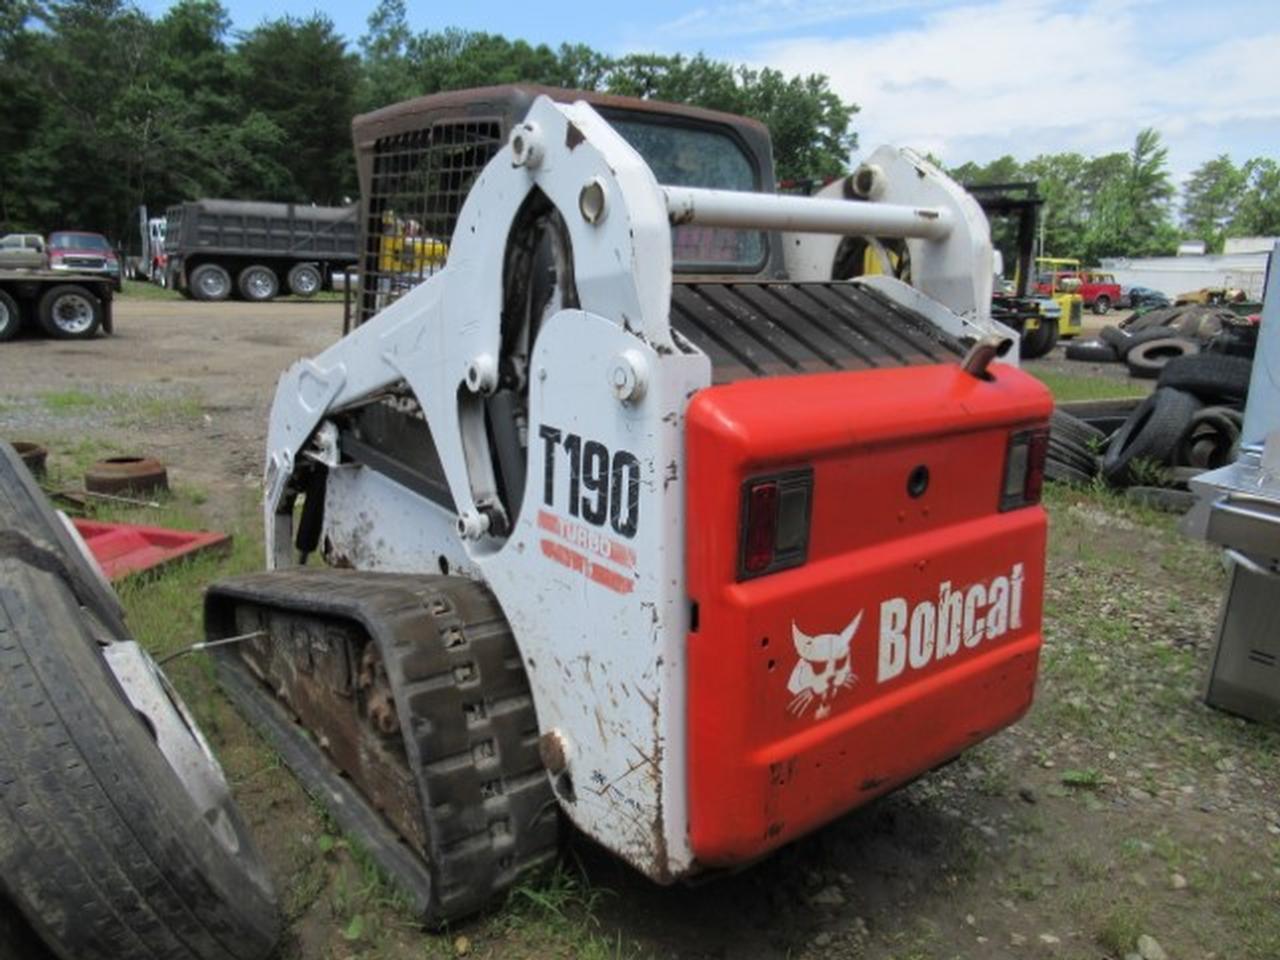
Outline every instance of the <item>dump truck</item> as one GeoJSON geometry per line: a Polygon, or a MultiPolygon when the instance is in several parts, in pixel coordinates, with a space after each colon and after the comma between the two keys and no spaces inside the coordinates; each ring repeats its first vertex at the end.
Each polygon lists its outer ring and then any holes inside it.
{"type": "Polygon", "coordinates": [[[114,280],[101,274],[83,274],[45,269],[0,269],[0,343],[12,339],[24,327],[41,330],[48,336],[60,339],[89,339],[100,333],[113,333],[112,303],[114,291],[114,280]]]}
{"type": "Polygon", "coordinates": [[[536,87],[501,87],[424,97],[355,119],[363,241],[357,324],[345,338],[282,374],[270,415],[263,482],[267,570],[215,583],[205,595],[206,631],[225,690],[332,815],[365,846],[433,924],[476,912],[555,854],[566,821],[659,884],[744,865],[943,764],[1022,716],[1033,696],[1041,638],[1046,521],[1040,498],[1051,396],[1017,367],[1016,334],[991,318],[991,250],[984,215],[959,186],[908,152],[878,152],[875,188],[861,202],[776,195],[768,130],[751,119],[667,104],[536,87]],[[900,238],[912,244],[912,284],[890,275],[798,281],[787,277],[783,240],[809,234],[900,238]],[[380,239],[389,222],[412,220],[448,249],[414,286],[380,268],[380,239]]]}
{"type": "Polygon", "coordinates": [[[332,287],[332,272],[342,271],[356,262],[357,229],[354,208],[231,200],[203,199],[168,207],[163,238],[165,261],[165,285],[199,301],[223,301],[234,295],[249,301],[266,302],[283,293],[307,297],[332,287]]]}

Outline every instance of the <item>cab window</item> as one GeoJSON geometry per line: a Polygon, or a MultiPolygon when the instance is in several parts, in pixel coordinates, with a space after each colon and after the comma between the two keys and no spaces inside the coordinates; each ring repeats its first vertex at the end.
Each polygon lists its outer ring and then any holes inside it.
{"type": "MultiPolygon", "coordinates": [[[[753,192],[758,189],[756,171],[744,149],[730,136],[704,128],[666,125],[633,118],[609,117],[611,124],[643,158],[660,184],[753,192]]],[[[755,271],[761,267],[765,258],[765,236],[761,232],[724,228],[710,228],[697,225],[682,225],[672,229],[674,269],[683,272],[755,271]]]]}

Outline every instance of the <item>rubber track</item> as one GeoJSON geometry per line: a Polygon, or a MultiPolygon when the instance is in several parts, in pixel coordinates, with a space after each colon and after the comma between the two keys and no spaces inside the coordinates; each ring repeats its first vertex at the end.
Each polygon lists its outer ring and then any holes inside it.
{"type": "Polygon", "coordinates": [[[475,913],[512,886],[526,871],[555,857],[558,844],[558,806],[539,757],[537,721],[525,671],[515,640],[493,596],[482,586],[465,578],[319,569],[303,569],[250,575],[214,584],[206,595],[206,618],[210,639],[235,632],[234,607],[241,603],[357,622],[378,645],[394,695],[408,761],[417,782],[429,848],[428,867],[433,887],[425,920],[435,924],[475,913]]]}

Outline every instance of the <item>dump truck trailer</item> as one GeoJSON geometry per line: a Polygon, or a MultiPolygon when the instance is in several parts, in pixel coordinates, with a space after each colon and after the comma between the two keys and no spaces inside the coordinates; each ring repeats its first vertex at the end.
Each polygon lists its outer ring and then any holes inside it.
{"type": "Polygon", "coordinates": [[[879,153],[883,182],[874,199],[852,202],[776,195],[767,132],[756,122],[720,113],[573,91],[510,86],[426,97],[355,120],[363,228],[360,324],[346,338],[282,375],[270,417],[264,479],[267,570],[215,584],[206,595],[206,624],[224,686],[302,779],[437,924],[479,909],[555,853],[563,819],[660,884],[745,864],[942,764],[1020,717],[1032,701],[1041,637],[1046,516],[1039,502],[1051,400],[1043,386],[1016,368],[1016,335],[990,317],[991,254],[985,217],[957,185],[907,152],[879,153]],[[795,281],[786,278],[782,238],[803,232],[916,240],[911,285],[891,276],[795,281]],[[379,266],[387,225],[411,220],[448,249],[415,285],[379,266]]]}
{"type": "Polygon", "coordinates": [[[333,271],[342,271],[356,262],[357,227],[354,207],[329,207],[250,201],[203,199],[168,207],[163,242],[166,259],[165,285],[198,300],[221,301],[235,295],[250,301],[267,301],[283,293],[307,297],[330,287],[333,271]]]}
{"type": "Polygon", "coordinates": [[[113,331],[112,303],[115,281],[102,275],[80,274],[44,269],[0,269],[0,342],[13,339],[23,327],[41,330],[49,336],[60,339],[88,339],[101,332],[109,334],[113,331]]]}

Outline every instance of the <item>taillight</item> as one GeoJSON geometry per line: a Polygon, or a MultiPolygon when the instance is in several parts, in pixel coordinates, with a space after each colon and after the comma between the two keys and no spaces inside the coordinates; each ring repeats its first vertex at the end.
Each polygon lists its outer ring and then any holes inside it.
{"type": "Polygon", "coordinates": [[[1001,512],[1039,503],[1043,487],[1045,463],[1049,441],[1049,432],[1045,427],[1018,431],[1011,435],[1007,453],[999,506],[1001,512]]]}
{"type": "Polygon", "coordinates": [[[749,480],[742,487],[739,580],[746,579],[801,565],[807,558],[813,486],[813,470],[808,468],[749,480]]]}

